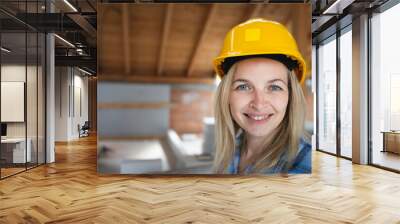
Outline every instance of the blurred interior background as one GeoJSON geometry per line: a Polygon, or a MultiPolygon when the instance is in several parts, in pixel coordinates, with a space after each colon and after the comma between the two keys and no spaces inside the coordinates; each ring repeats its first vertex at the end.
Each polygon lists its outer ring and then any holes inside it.
{"type": "Polygon", "coordinates": [[[292,32],[307,63],[307,79],[303,87],[307,102],[307,131],[313,134],[313,96],[311,90],[311,5],[307,4],[155,4],[105,4],[98,4],[98,140],[99,147],[98,170],[103,173],[145,173],[149,172],[186,173],[209,173],[215,149],[214,139],[213,96],[219,82],[213,70],[212,62],[221,49],[225,35],[232,27],[251,18],[264,18],[282,23],[292,32]]]}

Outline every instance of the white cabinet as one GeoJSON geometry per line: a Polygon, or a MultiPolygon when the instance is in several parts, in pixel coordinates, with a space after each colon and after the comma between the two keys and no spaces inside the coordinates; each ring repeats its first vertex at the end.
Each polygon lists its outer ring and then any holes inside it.
{"type": "Polygon", "coordinates": [[[31,156],[32,158],[31,150],[32,142],[30,138],[27,139],[27,143],[26,152],[25,149],[25,138],[6,138],[8,139],[3,139],[1,140],[1,144],[7,145],[8,147],[12,147],[12,155],[13,159],[12,162],[15,163],[21,163],[30,162],[32,161],[31,156]],[[24,160],[27,159],[27,161],[24,160]]]}

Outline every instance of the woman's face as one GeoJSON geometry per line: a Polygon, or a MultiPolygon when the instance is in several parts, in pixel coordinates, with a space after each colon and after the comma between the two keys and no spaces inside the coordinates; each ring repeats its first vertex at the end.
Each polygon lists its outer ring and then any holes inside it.
{"type": "Polygon", "coordinates": [[[236,69],[231,86],[229,98],[229,104],[232,117],[240,127],[246,131],[248,135],[255,137],[265,137],[270,135],[278,126],[284,118],[288,102],[289,93],[288,84],[288,71],[285,65],[275,60],[264,58],[253,58],[240,61],[236,64],[236,69]]]}

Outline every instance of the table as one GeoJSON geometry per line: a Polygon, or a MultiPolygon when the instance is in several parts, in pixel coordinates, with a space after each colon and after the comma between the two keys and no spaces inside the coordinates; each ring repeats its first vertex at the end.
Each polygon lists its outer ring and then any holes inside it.
{"type": "Polygon", "coordinates": [[[382,152],[390,152],[398,154],[400,154],[400,131],[384,131],[380,132],[383,133],[383,148],[382,152]]]}
{"type": "Polygon", "coordinates": [[[1,156],[7,161],[5,162],[14,163],[20,163],[31,162],[31,143],[32,143],[30,138],[24,139],[26,138],[7,138],[5,139],[1,139],[1,156]],[[26,152],[25,149],[25,141],[26,139],[28,144],[27,143],[26,152]]]}

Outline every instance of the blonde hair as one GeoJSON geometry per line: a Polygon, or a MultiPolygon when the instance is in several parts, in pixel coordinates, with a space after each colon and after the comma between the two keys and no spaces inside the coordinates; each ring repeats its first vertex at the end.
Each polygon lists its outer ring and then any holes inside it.
{"type": "MultiPolygon", "coordinates": [[[[283,119],[273,134],[274,136],[271,141],[267,142],[267,138],[263,145],[264,151],[253,164],[252,172],[256,173],[275,166],[282,157],[286,161],[280,172],[287,173],[290,168],[297,153],[300,139],[308,137],[304,129],[305,113],[305,99],[300,85],[296,75],[298,69],[288,71],[289,89],[289,99],[285,115],[283,119]]],[[[219,173],[226,173],[227,169],[233,158],[236,146],[235,137],[240,128],[233,119],[230,112],[229,99],[233,77],[235,73],[237,64],[234,64],[222,79],[217,89],[215,97],[215,140],[216,152],[214,162],[214,172],[219,173]]],[[[245,135],[242,135],[241,147],[244,148],[246,143],[245,135]]]]}

